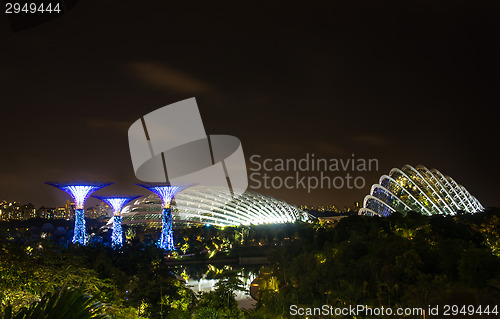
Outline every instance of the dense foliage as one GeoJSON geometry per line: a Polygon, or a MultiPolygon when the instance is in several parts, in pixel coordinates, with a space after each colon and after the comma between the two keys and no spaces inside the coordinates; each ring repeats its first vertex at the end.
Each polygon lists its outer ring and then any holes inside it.
{"type": "Polygon", "coordinates": [[[47,305],[63,306],[73,302],[81,305],[82,314],[97,308],[111,318],[274,318],[288,317],[291,304],[307,307],[358,305],[393,307],[424,307],[435,304],[495,305],[500,302],[500,209],[488,209],[485,213],[427,217],[416,213],[398,214],[385,218],[354,216],[347,217],[334,224],[313,223],[309,224],[270,225],[219,229],[212,227],[202,227],[179,230],[176,239],[179,244],[179,253],[189,255],[186,259],[229,259],[241,256],[266,254],[271,263],[262,268],[258,279],[260,300],[254,310],[246,311],[238,309],[234,292],[243,289],[241,280],[236,273],[228,271],[216,274],[221,278],[214,291],[199,295],[195,294],[173,275],[171,266],[166,263],[164,252],[152,244],[148,245],[133,236],[121,251],[116,251],[98,241],[86,247],[61,244],[60,237],[35,235],[28,227],[21,235],[13,235],[12,226],[0,230],[0,302],[2,316],[6,318],[35,311],[51,311],[47,305]]]}
{"type": "Polygon", "coordinates": [[[461,214],[454,216],[424,216],[416,213],[396,214],[386,218],[355,216],[343,219],[333,227],[301,227],[301,233],[295,240],[273,250],[269,255],[273,263],[263,283],[271,277],[278,282],[269,286],[262,294],[261,308],[266,310],[268,315],[286,314],[292,304],[310,307],[319,307],[326,304],[336,307],[348,305],[367,305],[373,307],[426,307],[430,305],[498,305],[500,301],[500,260],[498,253],[500,239],[498,235],[500,210],[490,209],[483,213],[473,215],[461,214]]]}

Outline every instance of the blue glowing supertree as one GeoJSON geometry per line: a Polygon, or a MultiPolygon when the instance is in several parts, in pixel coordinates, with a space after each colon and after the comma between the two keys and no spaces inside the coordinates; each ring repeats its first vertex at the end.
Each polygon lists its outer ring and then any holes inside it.
{"type": "Polygon", "coordinates": [[[121,212],[124,206],[129,202],[137,198],[141,197],[141,195],[137,196],[91,196],[98,199],[103,201],[112,207],[113,211],[113,222],[112,229],[111,244],[114,249],[122,247],[122,229],[121,220],[122,222],[121,212]]]}
{"type": "Polygon", "coordinates": [[[75,215],[75,220],[74,235],[72,241],[74,243],[78,243],[85,246],[87,241],[86,234],[85,217],[84,206],[86,199],[94,192],[102,188],[112,184],[112,183],[95,182],[89,183],[72,182],[64,183],[50,182],[46,182],[46,184],[56,187],[64,191],[70,195],[73,199],[75,203],[76,208],[75,215]]]}
{"type": "Polygon", "coordinates": [[[162,213],[162,230],[160,239],[159,243],[159,247],[164,249],[168,251],[173,251],[174,249],[173,231],[172,224],[171,203],[176,194],[189,187],[193,185],[185,185],[173,186],[169,184],[161,183],[162,184],[154,183],[150,183],[146,184],[136,184],[149,190],[159,196],[162,201],[163,210],[162,213]]]}

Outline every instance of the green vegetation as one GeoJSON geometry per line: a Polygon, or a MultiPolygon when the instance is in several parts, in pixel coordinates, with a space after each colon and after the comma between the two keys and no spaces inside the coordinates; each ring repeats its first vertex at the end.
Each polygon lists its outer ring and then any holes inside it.
{"type": "Polygon", "coordinates": [[[320,308],[324,303],[338,308],[347,305],[368,305],[372,307],[425,307],[438,304],[473,305],[498,305],[500,300],[500,260],[498,256],[499,240],[498,234],[500,210],[490,209],[483,213],[473,215],[461,214],[454,216],[425,216],[415,213],[409,213],[405,216],[398,214],[385,218],[378,218],[359,216],[344,218],[333,227],[302,227],[301,238],[270,251],[269,257],[273,263],[265,280],[269,282],[270,273],[277,283],[262,291],[260,306],[269,317],[279,314],[286,314],[291,304],[320,308]]]}
{"type": "Polygon", "coordinates": [[[31,303],[28,307],[22,308],[13,316],[12,313],[12,307],[8,306],[5,310],[5,318],[20,319],[35,319],[42,318],[53,319],[66,318],[81,319],[102,318],[106,318],[104,312],[104,305],[91,296],[84,294],[81,290],[75,289],[64,289],[58,292],[44,294],[40,301],[31,303]]]}
{"type": "Polygon", "coordinates": [[[385,218],[354,216],[347,217],[332,225],[319,223],[309,224],[270,225],[219,229],[212,227],[197,227],[180,230],[176,233],[180,256],[177,260],[210,260],[232,259],[242,256],[267,256],[271,263],[262,268],[258,279],[260,299],[255,310],[239,310],[234,293],[244,287],[236,272],[226,269],[211,272],[220,279],[213,292],[196,295],[172,274],[173,266],[168,265],[163,251],[139,241],[139,237],[128,231],[129,243],[120,251],[115,251],[97,241],[92,245],[85,247],[63,245],[57,236],[37,234],[24,225],[22,230],[13,228],[12,224],[0,228],[0,313],[3,318],[45,318],[41,313],[58,314],[74,307],[71,318],[180,318],[278,318],[289,317],[289,307],[293,304],[303,307],[320,307],[325,304],[336,307],[348,305],[368,305],[374,307],[424,307],[437,304],[496,305],[500,303],[500,209],[488,209],[485,213],[429,217],[410,212],[405,216],[398,214],[385,218]]]}

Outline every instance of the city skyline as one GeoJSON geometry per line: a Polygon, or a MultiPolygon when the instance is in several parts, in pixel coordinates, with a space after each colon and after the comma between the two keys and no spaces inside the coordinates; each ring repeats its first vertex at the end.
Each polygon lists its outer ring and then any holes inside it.
{"type": "MultiPolygon", "coordinates": [[[[353,3],[328,3],[299,7],[270,4],[237,10],[205,4],[192,7],[181,4],[160,4],[156,11],[112,1],[97,8],[90,3],[80,3],[67,14],[37,27],[14,33],[0,23],[0,35],[5,46],[0,55],[0,97],[2,121],[0,128],[0,200],[31,202],[36,206],[56,207],[67,199],[42,183],[47,180],[110,180],[116,183],[108,188],[111,193],[148,195],[137,186],[129,154],[127,130],[137,118],[160,107],[191,97],[196,97],[207,133],[233,135],[241,140],[248,168],[251,157],[300,159],[309,154],[328,159],[347,159],[352,157],[378,160],[378,170],[360,173],[367,183],[362,189],[318,189],[309,193],[302,189],[249,189],[297,205],[334,205],[341,208],[361,202],[383,173],[406,164],[433,167],[454,178],[485,206],[500,206],[500,173],[492,168],[487,177],[477,170],[495,167],[497,161],[494,155],[499,136],[492,111],[498,106],[500,27],[493,2],[486,1],[476,4],[412,3],[407,6],[385,5],[364,1],[353,3]],[[120,16],[112,14],[117,7],[120,11],[120,16]]],[[[89,208],[98,201],[89,199],[89,208]]],[[[107,195],[108,189],[97,194],[107,195]]]]}

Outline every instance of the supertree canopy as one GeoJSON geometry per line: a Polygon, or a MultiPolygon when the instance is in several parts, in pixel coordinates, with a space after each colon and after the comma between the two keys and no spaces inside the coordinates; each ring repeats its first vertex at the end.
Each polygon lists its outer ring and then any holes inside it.
{"type": "Polygon", "coordinates": [[[84,205],[87,198],[94,192],[98,190],[107,186],[111,185],[113,183],[95,182],[69,182],[65,183],[53,182],[46,182],[46,184],[56,187],[64,191],[70,195],[73,199],[75,203],[76,208],[75,215],[75,222],[74,235],[72,241],[74,243],[78,243],[82,245],[86,245],[86,233],[85,218],[84,205]]]}
{"type": "Polygon", "coordinates": [[[112,229],[111,244],[113,248],[121,248],[123,242],[121,218],[121,212],[124,206],[129,202],[142,196],[140,195],[138,196],[93,196],[93,197],[103,201],[112,207],[113,211],[113,222],[112,229]]]}
{"type": "Polygon", "coordinates": [[[173,231],[172,224],[171,203],[176,194],[189,187],[193,185],[182,185],[174,186],[169,184],[163,183],[150,183],[146,184],[136,184],[149,190],[159,196],[162,202],[163,209],[162,212],[162,230],[160,240],[158,246],[168,251],[173,251],[174,249],[173,231]]]}

